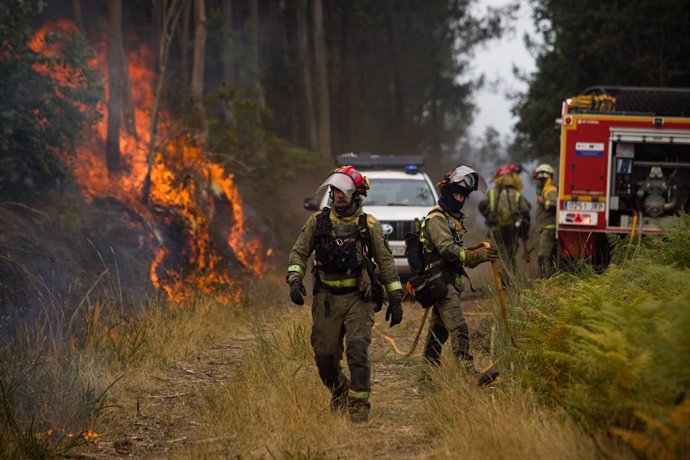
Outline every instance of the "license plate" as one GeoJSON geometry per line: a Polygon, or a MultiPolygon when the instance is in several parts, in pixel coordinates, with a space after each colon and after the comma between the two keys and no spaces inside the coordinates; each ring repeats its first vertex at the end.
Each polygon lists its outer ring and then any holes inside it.
{"type": "Polygon", "coordinates": [[[403,246],[391,246],[391,251],[393,256],[398,257],[404,256],[405,254],[405,247],[403,246]]]}
{"type": "Polygon", "coordinates": [[[574,201],[565,201],[564,204],[564,209],[571,211],[581,211],[604,212],[605,210],[605,202],[596,202],[574,201]]]}

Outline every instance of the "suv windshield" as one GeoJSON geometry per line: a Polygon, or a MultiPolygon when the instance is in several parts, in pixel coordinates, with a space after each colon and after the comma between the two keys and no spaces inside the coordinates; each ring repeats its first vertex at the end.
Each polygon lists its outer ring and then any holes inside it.
{"type": "Polygon", "coordinates": [[[365,199],[364,204],[368,206],[431,206],[435,205],[434,197],[431,189],[425,180],[406,179],[370,179],[371,183],[371,189],[368,195],[365,199]]]}

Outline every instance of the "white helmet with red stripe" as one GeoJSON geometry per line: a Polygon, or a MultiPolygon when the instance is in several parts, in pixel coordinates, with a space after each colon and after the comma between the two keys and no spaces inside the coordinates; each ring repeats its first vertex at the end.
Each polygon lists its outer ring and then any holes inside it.
{"type": "Polygon", "coordinates": [[[337,188],[348,196],[352,196],[355,194],[366,196],[370,186],[369,180],[352,166],[343,166],[333,170],[324,182],[320,185],[319,190],[329,186],[337,188]]]}
{"type": "Polygon", "coordinates": [[[459,165],[447,173],[437,185],[442,189],[446,186],[451,185],[465,189],[468,196],[471,192],[479,190],[483,193],[487,190],[487,184],[483,177],[474,169],[465,165],[459,165]]]}

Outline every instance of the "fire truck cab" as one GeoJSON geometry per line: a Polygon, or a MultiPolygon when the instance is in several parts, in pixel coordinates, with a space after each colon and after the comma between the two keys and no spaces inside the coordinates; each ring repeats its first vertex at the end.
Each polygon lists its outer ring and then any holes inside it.
{"type": "Polygon", "coordinates": [[[608,264],[608,246],[606,233],[627,234],[634,230],[643,234],[657,232],[666,217],[688,210],[690,193],[690,89],[673,89],[610,87],[593,87],[563,102],[561,118],[559,189],[559,200],[557,218],[557,234],[560,257],[589,258],[596,263],[608,264]]]}

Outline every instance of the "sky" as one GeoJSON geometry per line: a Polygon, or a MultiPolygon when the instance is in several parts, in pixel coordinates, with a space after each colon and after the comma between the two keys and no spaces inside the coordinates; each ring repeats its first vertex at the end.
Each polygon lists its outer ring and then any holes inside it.
{"type": "MultiPolygon", "coordinates": [[[[502,138],[508,136],[512,137],[512,129],[517,120],[510,112],[512,102],[506,98],[506,93],[526,90],[526,85],[518,80],[513,76],[512,69],[514,65],[522,72],[532,72],[535,68],[534,60],[527,51],[524,44],[523,37],[526,32],[534,35],[531,17],[531,9],[526,1],[522,1],[514,24],[515,30],[498,40],[493,40],[478,49],[472,64],[475,76],[485,74],[485,87],[475,94],[478,109],[471,130],[473,136],[481,137],[488,126],[492,126],[500,133],[502,138]]],[[[480,0],[477,5],[482,10],[488,6],[495,7],[505,6],[510,0],[480,0]]]]}

